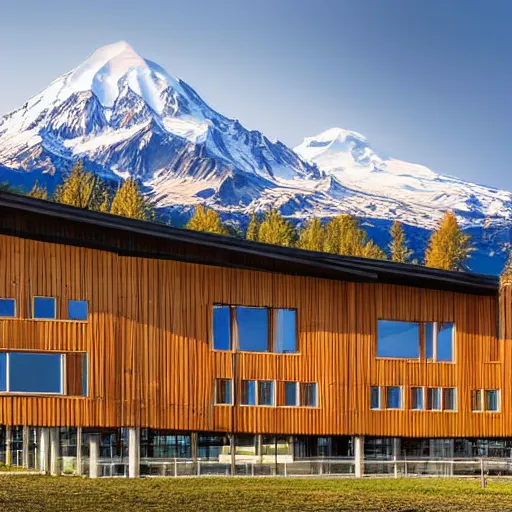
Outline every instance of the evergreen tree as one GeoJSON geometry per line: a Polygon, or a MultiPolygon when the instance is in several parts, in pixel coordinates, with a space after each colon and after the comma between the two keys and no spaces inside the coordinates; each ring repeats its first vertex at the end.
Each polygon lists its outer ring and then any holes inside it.
{"type": "Polygon", "coordinates": [[[259,228],[261,223],[259,218],[256,213],[252,213],[250,218],[246,232],[246,236],[245,237],[247,240],[258,241],[259,228]]]}
{"type": "Polygon", "coordinates": [[[194,214],[188,223],[186,227],[192,230],[228,235],[229,233],[227,229],[220,220],[218,213],[211,209],[207,208],[203,205],[200,205],[195,208],[194,214]]]}
{"type": "Polygon", "coordinates": [[[402,224],[398,221],[394,221],[390,229],[391,239],[389,246],[392,261],[405,263],[409,261],[412,255],[413,251],[408,248],[404,230],[402,224]]]}
{"type": "Polygon", "coordinates": [[[350,256],[362,256],[367,240],[367,235],[364,229],[360,228],[358,221],[350,215],[344,214],[333,218],[326,226],[325,251],[331,253],[350,256]]]}
{"type": "Polygon", "coordinates": [[[266,243],[290,247],[293,246],[297,238],[297,234],[293,225],[287,220],[286,220],[278,210],[272,208],[265,216],[259,227],[258,234],[258,241],[266,243]]]}
{"type": "Polygon", "coordinates": [[[326,229],[320,218],[314,217],[303,226],[299,232],[299,236],[297,244],[298,248],[314,251],[323,251],[324,249],[326,234],[326,229]]]}
{"type": "MultiPolygon", "coordinates": [[[[134,178],[127,178],[118,189],[112,201],[110,213],[126,217],[142,220],[151,220],[153,216],[153,207],[141,191],[137,182],[134,178]]],[[[100,211],[106,211],[103,209],[108,208],[109,197],[108,199],[108,192],[103,191],[103,196],[99,207],[100,211]]]]}
{"type": "Polygon", "coordinates": [[[461,271],[466,269],[466,260],[470,257],[470,253],[472,249],[470,244],[471,236],[464,233],[458,224],[455,215],[451,212],[447,212],[442,219],[438,228],[431,236],[426,253],[426,258],[425,265],[428,267],[440,268],[440,269],[461,271]]]}
{"type": "Polygon", "coordinates": [[[42,185],[39,185],[37,179],[31,191],[26,195],[33,198],[45,200],[49,200],[49,197],[48,192],[46,186],[42,185]]]}

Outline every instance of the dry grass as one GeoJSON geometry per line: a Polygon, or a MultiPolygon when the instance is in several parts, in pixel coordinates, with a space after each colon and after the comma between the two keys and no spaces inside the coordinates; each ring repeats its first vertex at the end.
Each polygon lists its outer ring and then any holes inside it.
{"type": "Polygon", "coordinates": [[[148,479],[129,480],[123,479],[105,479],[93,480],[70,477],[57,478],[38,476],[0,476],[0,511],[95,511],[115,512],[130,511],[213,511],[217,512],[232,511],[264,511],[273,512],[296,511],[384,511],[388,512],[459,511],[512,511],[512,482],[491,481],[486,490],[481,490],[478,481],[449,479],[365,480],[320,479],[214,478],[148,479]]]}

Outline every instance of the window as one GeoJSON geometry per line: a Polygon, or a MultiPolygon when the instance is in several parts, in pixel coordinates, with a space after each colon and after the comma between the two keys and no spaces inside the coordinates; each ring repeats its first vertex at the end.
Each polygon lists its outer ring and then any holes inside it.
{"type": "Polygon", "coordinates": [[[472,411],[477,412],[482,411],[482,391],[480,390],[472,390],[471,393],[471,405],[472,411]]]}
{"type": "Polygon", "coordinates": [[[274,381],[259,381],[258,383],[259,387],[258,392],[258,405],[263,406],[273,406],[275,401],[274,398],[274,381]]]}
{"type": "Polygon", "coordinates": [[[293,353],[297,352],[297,331],[296,310],[290,309],[277,309],[275,312],[275,352],[280,353],[293,353]]]}
{"type": "Polygon", "coordinates": [[[231,312],[229,306],[219,306],[215,305],[213,309],[213,348],[216,350],[231,350],[231,312]]]}
{"type": "Polygon", "coordinates": [[[450,411],[455,411],[456,409],[456,392],[455,388],[444,388],[443,391],[443,410],[450,411]]]}
{"type": "Polygon", "coordinates": [[[8,383],[10,392],[37,393],[50,393],[63,394],[63,367],[62,354],[54,354],[12,352],[7,354],[8,360],[8,383]]]}
{"type": "Polygon", "coordinates": [[[284,392],[285,406],[298,406],[298,382],[284,382],[284,392]]]}
{"type": "Polygon", "coordinates": [[[423,410],[424,408],[424,389],[421,387],[415,387],[411,388],[411,408],[414,410],[423,410]]]}
{"type": "Polygon", "coordinates": [[[241,405],[256,405],[256,381],[252,380],[245,380],[241,382],[241,405]]]}
{"type": "Polygon", "coordinates": [[[441,410],[441,388],[427,388],[427,410],[441,410]]]}
{"type": "Polygon", "coordinates": [[[473,412],[499,412],[500,406],[499,400],[500,402],[499,390],[471,390],[471,406],[473,412]]]}
{"type": "Polygon", "coordinates": [[[373,386],[370,390],[370,408],[373,409],[380,409],[380,387],[373,386]]]}
{"type": "Polygon", "coordinates": [[[485,405],[486,411],[488,411],[495,412],[499,410],[499,399],[498,401],[499,395],[498,390],[485,390],[485,405]]]}
{"type": "Polygon", "coordinates": [[[4,298],[0,298],[0,317],[15,317],[16,315],[16,303],[15,299],[4,298]]]}
{"type": "Polygon", "coordinates": [[[401,388],[393,386],[394,387],[387,387],[387,409],[399,409],[402,407],[401,392],[401,388]]]}
{"type": "Polygon", "coordinates": [[[451,362],[454,360],[453,356],[454,322],[435,322],[433,323],[426,323],[425,329],[426,358],[438,362],[451,362]]]}
{"type": "Polygon", "coordinates": [[[301,389],[300,398],[301,406],[306,407],[317,407],[317,387],[316,383],[301,383],[301,389]]]}
{"type": "Polygon", "coordinates": [[[7,353],[1,351],[0,356],[0,392],[4,392],[7,391],[7,353]]]}
{"type": "Polygon", "coordinates": [[[377,357],[412,358],[419,358],[420,354],[419,344],[420,324],[413,322],[378,320],[377,345],[377,357]]]}
{"type": "Polygon", "coordinates": [[[38,319],[56,319],[56,298],[48,297],[34,297],[33,302],[33,318],[38,319]]]}
{"type": "Polygon", "coordinates": [[[88,302],[83,300],[68,300],[68,320],[80,320],[84,321],[88,319],[88,302]]]}
{"type": "Polygon", "coordinates": [[[232,405],[232,385],[231,380],[227,379],[216,379],[215,398],[215,403],[221,405],[232,405]]]}
{"type": "Polygon", "coordinates": [[[245,307],[236,307],[236,320],[238,329],[239,347],[241,351],[264,352],[269,351],[269,332],[268,312],[267,308],[245,307]]]}

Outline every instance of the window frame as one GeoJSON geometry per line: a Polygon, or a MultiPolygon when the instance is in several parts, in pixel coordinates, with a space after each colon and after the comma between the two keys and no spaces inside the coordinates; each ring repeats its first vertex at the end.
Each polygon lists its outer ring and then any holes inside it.
{"type": "Polygon", "coordinates": [[[46,296],[36,295],[32,297],[32,302],[31,319],[37,321],[55,321],[59,320],[58,315],[58,306],[57,297],[51,296],[46,296]],[[52,299],[54,302],[54,318],[48,317],[35,317],[35,305],[36,299],[52,299]]]}
{"type": "Polygon", "coordinates": [[[411,386],[410,389],[410,410],[413,411],[426,411],[425,388],[424,386],[411,386]],[[416,407],[413,407],[413,396],[414,390],[420,390],[421,392],[421,397],[422,407],[420,408],[416,407]]]}
{"type": "Polygon", "coordinates": [[[7,319],[16,319],[18,316],[17,300],[15,298],[9,297],[2,297],[1,296],[0,301],[12,301],[14,304],[14,314],[9,316],[1,315],[0,316],[0,320],[7,319]]]}
{"type": "Polygon", "coordinates": [[[219,406],[233,406],[234,393],[233,392],[233,379],[231,378],[216,377],[214,380],[214,405],[219,406]],[[228,402],[219,403],[218,400],[218,381],[221,381],[230,382],[230,401],[228,402]]]}
{"type": "Polygon", "coordinates": [[[272,329],[272,334],[271,341],[272,349],[271,353],[283,355],[288,355],[299,354],[299,339],[298,330],[299,326],[298,317],[298,308],[286,308],[280,307],[278,308],[269,308],[270,310],[272,329]],[[295,347],[295,351],[291,352],[281,351],[278,352],[276,349],[278,342],[278,311],[294,311],[294,317],[295,347]]]}
{"type": "Polygon", "coordinates": [[[282,407],[289,407],[294,408],[301,407],[300,402],[300,381],[283,381],[283,393],[284,403],[282,407]],[[295,403],[294,405],[286,404],[286,385],[289,384],[293,384],[295,387],[295,403]]]}
{"type": "Polygon", "coordinates": [[[403,405],[404,400],[403,399],[403,387],[401,386],[385,386],[385,406],[386,404],[385,410],[401,410],[404,408],[403,405]],[[399,402],[398,407],[390,407],[389,405],[390,389],[397,389],[399,393],[399,402]]]}
{"type": "Polygon", "coordinates": [[[303,408],[312,409],[319,408],[319,387],[317,382],[301,382],[300,380],[299,385],[299,396],[298,398],[299,402],[299,406],[303,408]],[[303,402],[303,386],[307,386],[305,385],[313,385],[314,387],[315,392],[314,396],[315,400],[315,405],[304,405],[303,402]]]}
{"type": "Polygon", "coordinates": [[[89,321],[90,312],[89,311],[89,301],[84,299],[67,299],[66,321],[73,322],[83,322],[85,323],[89,321]],[[80,319],[70,318],[69,312],[69,308],[70,302],[81,302],[86,304],[87,310],[87,314],[85,319],[80,319]]]}
{"type": "Polygon", "coordinates": [[[442,394],[442,411],[445,412],[453,413],[458,412],[458,395],[457,388],[448,386],[446,387],[442,387],[441,396],[442,394]],[[445,393],[448,389],[453,391],[453,409],[448,409],[446,408],[445,399],[445,393]]]}
{"type": "Polygon", "coordinates": [[[454,321],[445,322],[441,321],[435,321],[433,322],[424,322],[424,331],[423,335],[425,340],[424,345],[424,359],[428,363],[456,364],[456,346],[455,342],[456,334],[456,325],[454,321]],[[439,360],[438,356],[439,352],[439,326],[444,323],[448,323],[452,324],[451,348],[452,358],[451,360],[439,360]],[[432,357],[427,357],[427,344],[428,340],[427,333],[427,326],[432,324],[432,357]]]}
{"type": "Polygon", "coordinates": [[[259,391],[258,381],[253,379],[241,379],[240,382],[241,389],[240,390],[240,406],[247,407],[253,407],[258,405],[258,389],[259,391]],[[244,383],[251,383],[251,382],[255,384],[254,393],[254,404],[246,403],[242,403],[243,397],[243,387],[244,383]]]}
{"type": "Polygon", "coordinates": [[[378,318],[377,321],[375,343],[375,355],[376,359],[387,360],[410,361],[421,361],[422,353],[421,346],[422,330],[422,326],[423,322],[403,320],[388,319],[382,318],[378,318]],[[378,355],[379,349],[379,322],[393,322],[397,323],[418,324],[418,357],[387,356],[378,355]]]}
{"type": "Polygon", "coordinates": [[[380,386],[370,386],[370,410],[382,410],[382,387],[380,386]],[[372,407],[372,393],[375,389],[377,390],[377,394],[378,402],[377,407],[372,407]]]}
{"type": "Polygon", "coordinates": [[[276,407],[276,401],[277,397],[276,388],[276,380],[262,379],[257,381],[256,392],[256,405],[259,407],[276,407]],[[271,383],[271,404],[263,404],[259,402],[261,402],[260,391],[260,387],[264,383],[271,383]]]}
{"type": "Polygon", "coordinates": [[[476,413],[483,413],[494,414],[501,413],[501,389],[495,388],[491,389],[481,388],[471,389],[470,396],[470,400],[471,412],[476,413]],[[497,409],[495,410],[487,408],[487,392],[496,392],[497,409]],[[478,409],[473,409],[473,393],[479,393],[478,409]]]}

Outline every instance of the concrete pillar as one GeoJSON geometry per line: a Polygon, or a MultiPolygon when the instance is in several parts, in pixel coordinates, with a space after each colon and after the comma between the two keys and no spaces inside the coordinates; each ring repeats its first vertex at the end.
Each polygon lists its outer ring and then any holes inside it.
{"type": "Polygon", "coordinates": [[[393,466],[394,472],[394,477],[398,479],[399,471],[398,465],[397,461],[398,461],[400,457],[401,447],[401,439],[399,438],[393,438],[392,447],[392,454],[394,462],[393,466]]]}
{"type": "Polygon", "coordinates": [[[191,435],[191,456],[193,461],[196,462],[198,458],[198,433],[196,432],[192,432],[191,435]]]}
{"type": "Polygon", "coordinates": [[[79,476],[83,475],[82,474],[82,427],[77,427],[76,441],[77,445],[76,460],[76,467],[75,474],[79,476]]]}
{"type": "Polygon", "coordinates": [[[454,439],[449,439],[448,454],[450,458],[450,463],[448,468],[448,472],[447,472],[449,476],[453,476],[454,472],[454,466],[453,462],[454,458],[454,439]]]}
{"type": "Polygon", "coordinates": [[[49,468],[49,445],[50,447],[49,438],[49,428],[45,427],[38,429],[39,438],[38,443],[38,469],[48,474],[49,468]]]}
{"type": "Polygon", "coordinates": [[[236,443],[235,434],[231,434],[230,437],[230,443],[231,463],[231,474],[232,476],[236,475],[236,443]]]}
{"type": "Polygon", "coordinates": [[[140,427],[133,427],[128,429],[128,437],[129,459],[129,478],[136,478],[140,476],[140,427]]]}
{"type": "Polygon", "coordinates": [[[53,426],[50,430],[50,474],[57,477],[60,473],[59,460],[60,453],[59,455],[60,448],[59,429],[53,426]]]}
{"type": "Polygon", "coordinates": [[[258,461],[258,462],[262,463],[263,459],[263,435],[259,433],[256,440],[257,444],[256,449],[256,454],[258,461]]]}
{"type": "Polygon", "coordinates": [[[5,430],[6,442],[5,451],[6,449],[5,458],[5,463],[6,465],[10,465],[12,464],[11,439],[12,434],[10,426],[6,426],[5,430]]]}
{"type": "Polygon", "coordinates": [[[360,478],[364,476],[364,436],[354,436],[354,449],[355,471],[355,477],[360,478]]]}
{"type": "Polygon", "coordinates": [[[30,445],[29,447],[30,437],[30,431],[29,427],[25,425],[24,427],[23,425],[22,438],[22,466],[26,468],[30,467],[29,466],[29,451],[30,445]]]}
{"type": "Polygon", "coordinates": [[[89,436],[89,474],[90,478],[98,478],[99,471],[98,470],[100,439],[99,434],[93,434],[89,436]]]}

